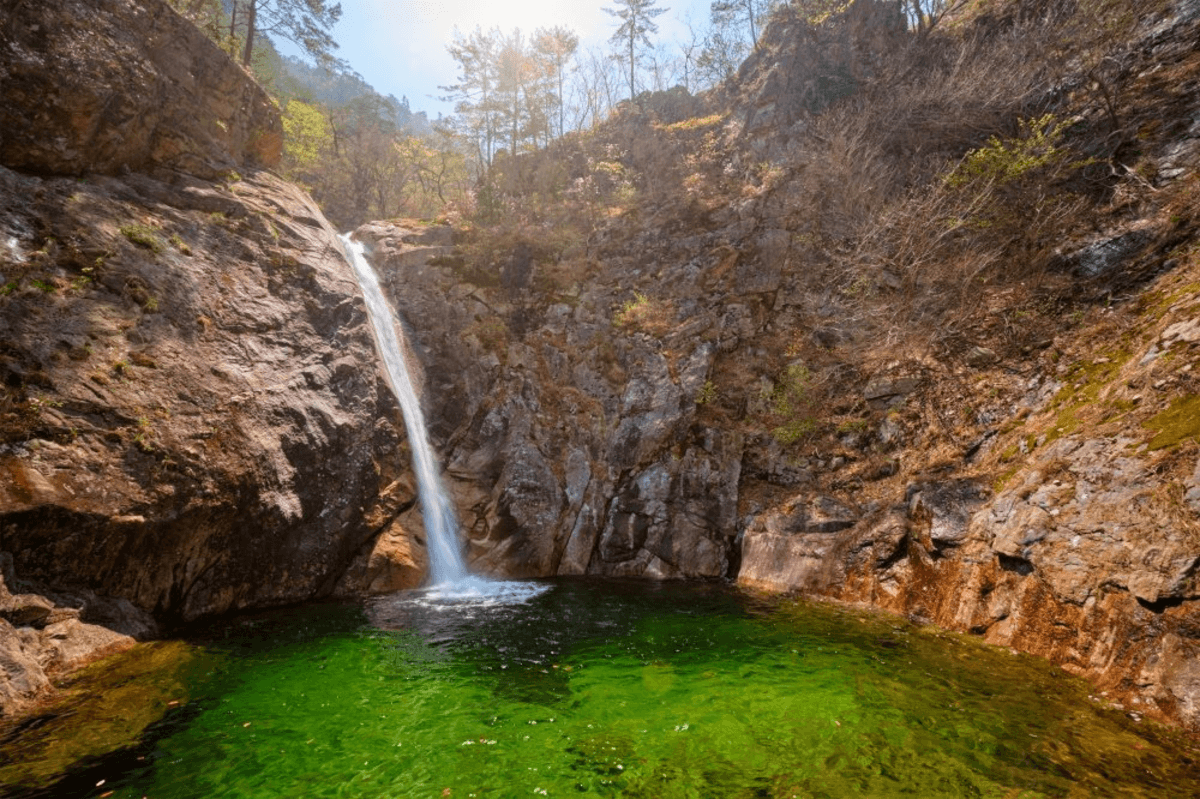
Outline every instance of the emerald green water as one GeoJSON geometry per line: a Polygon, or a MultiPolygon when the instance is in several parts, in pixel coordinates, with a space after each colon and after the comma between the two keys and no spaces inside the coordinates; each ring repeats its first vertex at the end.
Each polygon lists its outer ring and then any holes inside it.
{"type": "Polygon", "coordinates": [[[220,797],[714,797],[873,797],[1200,796],[1196,753],[1181,735],[1100,707],[1088,698],[1088,686],[1042,662],[894,619],[812,604],[756,599],[719,587],[563,581],[522,605],[441,607],[408,593],[361,605],[318,605],[229,622],[197,640],[193,665],[173,673],[187,697],[124,747],[76,763],[65,772],[21,779],[21,766],[54,749],[36,730],[0,748],[9,796],[220,797]]]}

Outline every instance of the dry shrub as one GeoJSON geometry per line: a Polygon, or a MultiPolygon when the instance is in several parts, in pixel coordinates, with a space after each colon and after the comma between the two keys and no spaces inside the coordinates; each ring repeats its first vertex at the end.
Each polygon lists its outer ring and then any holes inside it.
{"type": "Polygon", "coordinates": [[[675,308],[672,302],[649,297],[641,292],[635,292],[633,298],[626,301],[613,315],[613,324],[620,329],[631,332],[642,332],[658,338],[665,336],[672,330],[676,320],[675,308]]]}
{"type": "Polygon", "coordinates": [[[945,352],[952,341],[959,350],[989,335],[1001,335],[997,347],[1028,337],[1011,326],[990,324],[984,316],[1005,309],[984,309],[979,297],[1007,285],[1012,303],[1038,302],[1038,313],[1053,313],[1059,276],[1053,274],[1061,244],[1092,228],[1095,209],[1110,199],[1114,183],[1111,162],[1126,132],[1115,125],[1110,106],[1119,99],[1117,88],[1084,81],[1078,73],[1128,33],[1124,2],[1113,1],[1096,17],[1093,3],[1010,2],[1005,17],[960,18],[953,27],[915,38],[875,70],[854,95],[806,119],[801,160],[787,189],[789,227],[804,234],[825,256],[806,260],[803,277],[812,295],[826,297],[865,338],[882,348],[920,353],[945,352]]]}

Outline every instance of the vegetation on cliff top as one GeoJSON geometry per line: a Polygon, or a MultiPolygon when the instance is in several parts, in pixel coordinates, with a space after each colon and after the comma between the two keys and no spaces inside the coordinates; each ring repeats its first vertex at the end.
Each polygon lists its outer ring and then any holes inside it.
{"type": "MultiPolygon", "coordinates": [[[[1163,109],[1187,109],[1192,62],[1170,65],[1161,78],[1138,67],[1147,14],[1159,11],[1123,2],[1086,2],[1074,7],[1022,0],[1005,3],[956,3],[933,24],[895,27],[883,4],[859,3],[816,18],[801,4],[777,10],[756,54],[720,91],[699,99],[680,92],[648,93],[591,130],[570,132],[535,152],[500,155],[476,185],[474,213],[463,227],[464,274],[500,273],[518,245],[534,250],[544,303],[558,302],[579,279],[613,286],[612,322],[626,333],[643,332],[665,341],[696,319],[668,308],[672,293],[660,283],[673,264],[695,263],[710,307],[746,302],[773,319],[770,330],[717,361],[701,413],[805,451],[840,453],[850,464],[839,482],[895,472],[886,450],[863,458],[841,442],[877,440],[877,429],[932,429],[946,446],[928,448],[930,463],[968,449],[1021,394],[1013,374],[1048,367],[1075,345],[1062,337],[1163,268],[1169,246],[1194,236],[1199,218],[1188,200],[1195,181],[1161,179],[1156,164],[1183,122],[1162,122],[1163,109]],[[875,407],[863,397],[864,380],[885,372],[912,380],[897,405],[875,407]],[[796,364],[807,370],[803,407],[773,401],[796,364]],[[1114,241],[1129,247],[1120,270],[1103,261],[1114,241]],[[804,69],[810,78],[799,85],[782,83],[781,71],[804,69]]],[[[1136,425],[1165,409],[1171,397],[1145,402],[1130,416],[1125,396],[1100,400],[1099,384],[1064,401],[1050,441],[1096,416],[1136,425]]],[[[979,468],[1010,469],[987,460],[979,468]]]]}

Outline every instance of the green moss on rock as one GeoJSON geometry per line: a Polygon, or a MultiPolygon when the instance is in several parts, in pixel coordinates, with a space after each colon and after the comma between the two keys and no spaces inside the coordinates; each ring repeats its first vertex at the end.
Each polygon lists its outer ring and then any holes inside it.
{"type": "Polygon", "coordinates": [[[1153,451],[1175,446],[1188,439],[1200,439],[1200,395],[1191,395],[1177,398],[1166,409],[1145,422],[1144,426],[1156,433],[1149,443],[1149,449],[1153,451]]]}

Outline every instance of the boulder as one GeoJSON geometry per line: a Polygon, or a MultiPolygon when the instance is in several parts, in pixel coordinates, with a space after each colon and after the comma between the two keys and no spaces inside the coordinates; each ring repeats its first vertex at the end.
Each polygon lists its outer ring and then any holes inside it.
{"type": "MultiPolygon", "coordinates": [[[[22,250],[42,252],[8,275],[18,288],[0,298],[0,327],[6,331],[0,369],[7,397],[30,412],[7,418],[0,456],[0,547],[13,554],[18,574],[43,585],[85,590],[125,600],[168,624],[235,609],[299,601],[328,593],[363,545],[395,512],[380,492],[410,467],[403,453],[397,406],[382,379],[360,292],[334,232],[306,194],[264,171],[227,186],[177,174],[168,181],[141,175],[73,179],[29,177],[0,167],[0,229],[15,231],[22,250]],[[222,197],[237,216],[203,210],[213,205],[196,197],[222,197]]],[[[109,607],[104,618],[123,615],[122,608],[109,607]]],[[[41,614],[28,602],[20,613],[41,614]]]]}
{"type": "Polygon", "coordinates": [[[18,633],[17,628],[5,619],[0,618],[0,719],[14,715],[51,690],[51,683],[37,656],[36,637],[31,641],[18,633]]]}
{"type": "Polygon", "coordinates": [[[127,630],[135,629],[141,639],[155,632],[153,622],[126,601],[102,598],[90,592],[66,596],[39,588],[50,596],[29,592],[13,594],[8,587],[29,584],[17,581],[11,553],[0,551],[0,719],[18,714],[51,691],[53,678],[64,675],[100,658],[130,648],[136,640],[127,630]],[[106,609],[119,615],[109,624],[99,623],[106,609]]]}

